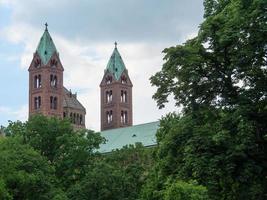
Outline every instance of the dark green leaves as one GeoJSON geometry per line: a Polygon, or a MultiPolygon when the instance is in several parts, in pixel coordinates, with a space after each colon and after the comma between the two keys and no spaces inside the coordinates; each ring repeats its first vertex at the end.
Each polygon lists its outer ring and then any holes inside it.
{"type": "Polygon", "coordinates": [[[267,72],[266,66],[267,62],[266,35],[267,31],[266,16],[266,1],[262,0],[247,1],[243,0],[231,1],[222,1],[208,0],[204,3],[206,10],[205,21],[201,24],[198,36],[182,45],[168,48],[163,51],[166,54],[164,58],[166,61],[163,66],[162,70],[151,77],[151,83],[158,88],[153,97],[157,102],[159,108],[164,107],[164,104],[168,102],[168,95],[173,94],[178,106],[182,105],[185,110],[195,110],[203,106],[230,107],[242,104],[253,104],[266,100],[267,90],[265,86],[267,83],[267,72]]]}

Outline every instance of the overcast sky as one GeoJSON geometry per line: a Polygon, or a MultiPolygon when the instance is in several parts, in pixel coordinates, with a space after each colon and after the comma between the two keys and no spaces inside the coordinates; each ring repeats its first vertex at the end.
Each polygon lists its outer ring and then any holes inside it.
{"type": "Polygon", "coordinates": [[[9,120],[15,121],[20,120],[25,121],[28,117],[28,68],[44,30],[44,23],[48,23],[48,28],[59,53],[61,61],[64,67],[64,86],[78,93],[78,99],[87,108],[86,123],[88,129],[100,130],[100,93],[99,84],[103,76],[104,70],[114,48],[114,42],[118,41],[118,49],[123,59],[133,84],[133,105],[134,125],[158,120],[168,112],[180,110],[171,102],[167,105],[165,109],[159,110],[152,96],[156,89],[151,87],[149,77],[161,69],[164,55],[161,53],[164,48],[181,44],[197,34],[199,25],[203,18],[203,0],[69,0],[46,1],[40,0],[0,0],[0,125],[7,125],[9,120]]]}

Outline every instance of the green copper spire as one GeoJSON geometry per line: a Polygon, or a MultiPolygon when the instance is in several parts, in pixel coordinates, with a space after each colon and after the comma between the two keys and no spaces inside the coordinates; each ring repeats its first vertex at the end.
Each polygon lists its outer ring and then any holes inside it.
{"type": "Polygon", "coordinates": [[[40,56],[43,63],[43,64],[47,64],[50,59],[55,52],[57,52],[56,48],[50,35],[47,28],[47,22],[45,25],[46,27],[44,32],[40,40],[38,45],[37,50],[36,50],[39,55],[40,56]]]}
{"type": "Polygon", "coordinates": [[[126,68],[122,59],[119,52],[118,51],[117,46],[117,42],[115,42],[115,47],[111,56],[107,65],[106,70],[110,71],[109,72],[113,74],[116,80],[119,80],[121,75],[126,68]]]}

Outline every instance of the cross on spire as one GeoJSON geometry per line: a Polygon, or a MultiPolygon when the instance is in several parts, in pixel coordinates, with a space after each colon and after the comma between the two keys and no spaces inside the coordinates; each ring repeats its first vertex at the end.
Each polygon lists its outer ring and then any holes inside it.
{"type": "Polygon", "coordinates": [[[117,48],[117,42],[115,40],[115,44],[114,42],[115,45],[115,48],[117,48]]]}
{"type": "Polygon", "coordinates": [[[48,25],[49,24],[45,23],[46,28],[45,29],[47,32],[48,28],[47,30],[48,25]]]}

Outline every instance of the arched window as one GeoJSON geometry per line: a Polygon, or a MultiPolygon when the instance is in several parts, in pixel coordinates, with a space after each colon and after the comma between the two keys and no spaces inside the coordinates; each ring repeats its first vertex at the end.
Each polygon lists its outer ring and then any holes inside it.
{"type": "Polygon", "coordinates": [[[40,59],[36,59],[36,61],[34,63],[34,67],[37,68],[41,67],[41,60],[40,59]]]}
{"type": "Polygon", "coordinates": [[[106,84],[111,84],[112,82],[112,77],[111,76],[107,76],[105,82],[106,80],[106,84]]]}
{"type": "Polygon", "coordinates": [[[34,88],[40,88],[41,86],[41,75],[38,75],[34,76],[34,88]]]}
{"type": "Polygon", "coordinates": [[[52,87],[56,88],[57,86],[57,76],[56,75],[52,75],[51,73],[50,78],[50,83],[51,87],[52,87]]]}
{"type": "Polygon", "coordinates": [[[107,111],[106,114],[106,120],[108,124],[109,122],[109,111],[107,111]]]}
{"type": "Polygon", "coordinates": [[[126,103],[127,101],[127,91],[125,91],[121,90],[121,102],[126,103]]]}
{"type": "Polygon", "coordinates": [[[38,99],[38,103],[36,104],[39,106],[37,106],[39,110],[41,107],[41,97],[39,95],[38,99]]]}
{"type": "Polygon", "coordinates": [[[122,84],[126,84],[127,82],[127,78],[124,76],[121,77],[121,82],[122,84]]]}
{"type": "Polygon", "coordinates": [[[40,87],[41,87],[42,84],[41,79],[41,75],[38,75],[37,84],[38,89],[40,87]]]}
{"type": "Polygon", "coordinates": [[[83,123],[83,117],[84,116],[80,115],[79,124],[82,125],[83,123]]]}
{"type": "Polygon", "coordinates": [[[108,103],[112,102],[113,97],[112,92],[112,90],[108,91],[106,91],[106,102],[108,103]]]}
{"type": "Polygon", "coordinates": [[[112,102],[113,97],[112,94],[112,90],[110,90],[109,93],[109,102],[112,102]]]}
{"type": "Polygon", "coordinates": [[[123,124],[127,124],[128,122],[128,118],[127,111],[121,111],[121,123],[123,124]]]}
{"type": "Polygon", "coordinates": [[[76,124],[80,124],[79,119],[79,114],[76,114],[76,124]]]}
{"type": "Polygon", "coordinates": [[[125,112],[121,111],[121,124],[123,124],[124,118],[123,120],[124,113],[125,112]]]}
{"type": "Polygon", "coordinates": [[[54,108],[56,111],[57,107],[58,102],[57,101],[57,97],[54,97],[54,108]]]}
{"type": "Polygon", "coordinates": [[[73,116],[73,122],[75,125],[76,121],[76,113],[74,113],[73,116]]]}
{"type": "Polygon", "coordinates": [[[53,59],[54,60],[51,60],[50,64],[52,68],[56,68],[57,66],[57,61],[53,59]]]}
{"type": "Polygon", "coordinates": [[[50,96],[50,109],[56,110],[57,108],[58,100],[57,102],[57,97],[50,96]]]}
{"type": "Polygon", "coordinates": [[[124,91],[124,102],[127,102],[127,91],[124,91]]]}
{"type": "Polygon", "coordinates": [[[112,111],[107,111],[106,114],[107,119],[107,123],[110,124],[113,120],[113,115],[112,111]]]}
{"type": "Polygon", "coordinates": [[[34,100],[34,109],[40,109],[41,107],[41,97],[39,96],[37,97],[35,97],[34,100]]]}

